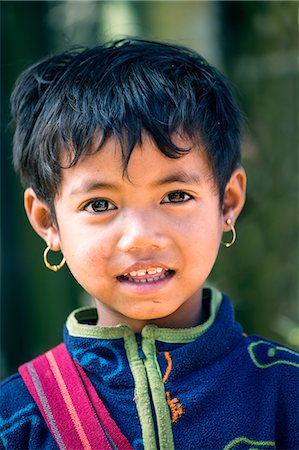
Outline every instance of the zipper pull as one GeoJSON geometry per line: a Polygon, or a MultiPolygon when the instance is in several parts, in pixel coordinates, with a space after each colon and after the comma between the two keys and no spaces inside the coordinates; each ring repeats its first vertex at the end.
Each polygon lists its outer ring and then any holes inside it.
{"type": "Polygon", "coordinates": [[[141,338],[142,340],[141,335],[142,334],[135,334],[138,347],[138,351],[139,357],[141,360],[145,360],[146,358],[146,357],[143,351],[142,347],[141,338]]]}

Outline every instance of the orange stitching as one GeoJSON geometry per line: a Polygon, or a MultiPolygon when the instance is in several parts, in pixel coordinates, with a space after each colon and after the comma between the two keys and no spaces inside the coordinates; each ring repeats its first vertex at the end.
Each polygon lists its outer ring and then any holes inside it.
{"type": "Polygon", "coordinates": [[[172,423],[176,423],[181,416],[185,413],[185,411],[178,399],[176,398],[171,399],[170,393],[167,390],[166,394],[167,402],[170,408],[171,412],[171,417],[172,415],[171,421],[172,423]]]}
{"type": "MultiPolygon", "coordinates": [[[[169,406],[171,413],[171,421],[172,423],[176,423],[181,416],[186,412],[182,406],[182,405],[178,399],[179,398],[173,398],[172,400],[169,391],[165,391],[166,395],[167,403],[169,406]]],[[[172,359],[169,352],[164,352],[165,359],[167,360],[167,366],[162,382],[165,384],[167,380],[172,369],[172,359]]]]}
{"type": "Polygon", "coordinates": [[[165,384],[172,369],[172,360],[169,352],[164,352],[164,355],[166,359],[168,364],[162,382],[165,384]]]}

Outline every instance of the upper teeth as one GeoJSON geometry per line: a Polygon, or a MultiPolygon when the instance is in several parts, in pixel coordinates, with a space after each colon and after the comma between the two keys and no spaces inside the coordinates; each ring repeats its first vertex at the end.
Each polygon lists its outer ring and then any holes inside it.
{"type": "Polygon", "coordinates": [[[131,272],[125,274],[125,276],[129,275],[133,277],[140,276],[144,276],[147,274],[151,275],[160,274],[163,270],[163,268],[159,267],[150,267],[152,268],[144,269],[140,269],[135,271],[131,271],[131,272]]]}

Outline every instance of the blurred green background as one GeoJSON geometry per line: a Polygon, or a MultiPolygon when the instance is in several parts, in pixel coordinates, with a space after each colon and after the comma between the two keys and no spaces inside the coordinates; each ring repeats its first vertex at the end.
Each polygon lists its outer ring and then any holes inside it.
{"type": "Polygon", "coordinates": [[[230,249],[221,248],[218,260],[209,281],[229,294],[234,300],[237,316],[248,333],[260,334],[299,349],[299,293],[298,276],[299,270],[298,145],[298,3],[290,1],[131,1],[5,1],[1,0],[1,53],[2,57],[1,94],[1,225],[2,247],[1,310],[1,360],[2,378],[15,371],[18,365],[61,341],[64,321],[71,310],[89,301],[65,266],[59,273],[52,273],[44,267],[42,256],[45,244],[31,229],[23,210],[22,189],[12,170],[11,157],[12,132],[9,128],[9,96],[14,82],[21,71],[39,58],[64,50],[73,45],[92,45],[127,35],[133,35],[179,43],[194,48],[226,74],[232,82],[242,108],[247,118],[243,139],[243,162],[248,174],[248,194],[246,206],[237,224],[238,239],[236,245],[230,249]]]}

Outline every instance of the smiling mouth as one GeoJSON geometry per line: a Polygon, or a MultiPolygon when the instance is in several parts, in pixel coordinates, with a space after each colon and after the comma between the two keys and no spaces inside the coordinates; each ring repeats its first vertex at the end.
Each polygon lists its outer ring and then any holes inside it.
{"type": "Polygon", "coordinates": [[[174,270],[159,268],[151,268],[147,269],[142,269],[134,271],[128,273],[117,277],[119,281],[123,282],[125,281],[135,283],[153,283],[158,282],[168,277],[173,276],[175,272],[174,270]]]}

